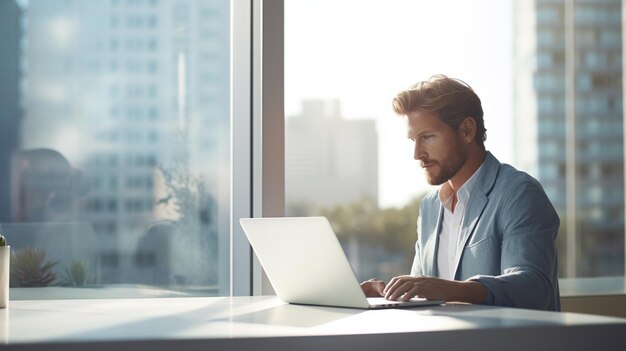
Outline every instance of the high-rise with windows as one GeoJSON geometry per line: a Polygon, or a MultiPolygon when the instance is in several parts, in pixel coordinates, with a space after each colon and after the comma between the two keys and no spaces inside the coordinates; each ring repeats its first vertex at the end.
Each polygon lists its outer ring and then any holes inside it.
{"type": "Polygon", "coordinates": [[[228,228],[228,208],[219,208],[218,203],[228,204],[229,189],[228,152],[222,152],[223,145],[229,145],[229,1],[223,0],[110,0],[104,1],[30,0],[26,8],[27,44],[22,56],[26,66],[24,95],[26,110],[21,148],[46,147],[60,151],[83,175],[83,193],[80,220],[89,221],[98,238],[102,272],[100,281],[104,283],[127,282],[204,285],[214,283],[218,276],[217,251],[228,247],[228,231],[216,228],[228,228]],[[156,272],[153,280],[147,272],[156,272]]]}
{"type": "Polygon", "coordinates": [[[624,175],[622,73],[622,2],[617,0],[536,0],[516,2],[515,21],[515,151],[517,165],[537,176],[561,216],[560,249],[562,275],[577,276],[620,275],[624,273],[624,175]]]}

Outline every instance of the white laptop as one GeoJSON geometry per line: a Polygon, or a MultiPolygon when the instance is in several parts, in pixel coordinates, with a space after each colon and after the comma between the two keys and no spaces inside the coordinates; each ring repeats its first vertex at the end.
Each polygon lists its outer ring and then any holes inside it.
{"type": "Polygon", "coordinates": [[[357,279],[329,222],[325,217],[285,217],[283,218],[241,218],[240,223],[253,249],[279,298],[288,303],[370,309],[436,305],[444,303],[440,300],[429,300],[422,298],[415,298],[409,301],[392,301],[381,298],[367,298],[363,292],[357,279]]]}

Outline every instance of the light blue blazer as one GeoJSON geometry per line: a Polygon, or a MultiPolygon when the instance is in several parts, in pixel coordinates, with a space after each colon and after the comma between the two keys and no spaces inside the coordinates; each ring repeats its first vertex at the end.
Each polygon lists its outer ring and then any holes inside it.
{"type": "MultiPolygon", "coordinates": [[[[487,152],[487,156],[478,174],[467,204],[459,238],[456,261],[455,280],[471,280],[479,282],[489,291],[483,304],[560,311],[560,302],[558,280],[558,261],[555,241],[560,222],[557,214],[538,181],[527,174],[505,164],[501,164],[491,153],[487,152]]],[[[427,195],[422,201],[417,227],[416,253],[410,275],[438,276],[437,259],[439,236],[442,227],[443,207],[437,190],[427,195]]]]}

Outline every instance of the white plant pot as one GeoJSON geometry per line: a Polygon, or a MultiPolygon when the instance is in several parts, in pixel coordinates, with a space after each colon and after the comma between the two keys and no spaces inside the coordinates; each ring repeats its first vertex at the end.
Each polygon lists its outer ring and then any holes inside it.
{"type": "Polygon", "coordinates": [[[10,269],[10,246],[0,246],[0,308],[7,308],[9,299],[9,291],[10,269]]]}

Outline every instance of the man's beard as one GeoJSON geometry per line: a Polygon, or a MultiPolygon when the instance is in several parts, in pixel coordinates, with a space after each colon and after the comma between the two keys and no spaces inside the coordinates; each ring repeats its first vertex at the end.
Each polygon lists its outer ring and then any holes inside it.
{"type": "Polygon", "coordinates": [[[440,185],[446,182],[454,176],[465,163],[468,157],[467,152],[458,141],[451,156],[443,161],[430,160],[422,163],[427,164],[432,164],[440,170],[439,174],[432,174],[425,171],[428,183],[432,185],[440,185]]]}

